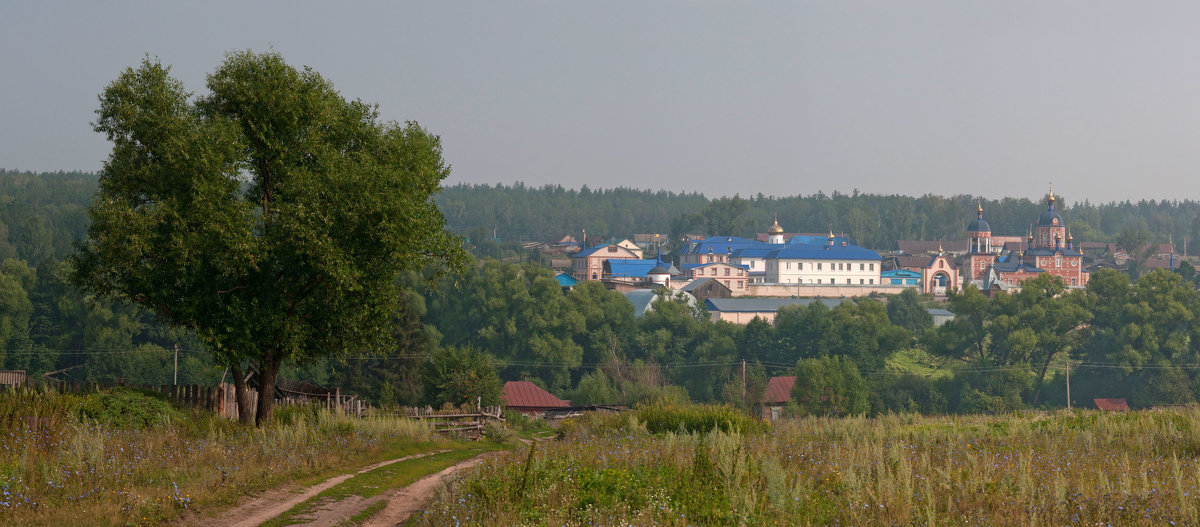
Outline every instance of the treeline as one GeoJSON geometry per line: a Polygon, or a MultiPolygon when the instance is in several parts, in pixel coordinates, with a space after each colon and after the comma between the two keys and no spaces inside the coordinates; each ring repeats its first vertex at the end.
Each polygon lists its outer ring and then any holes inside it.
{"type": "MultiPolygon", "coordinates": [[[[425,275],[403,276],[408,293],[394,320],[395,349],[387,355],[290,365],[281,374],[358,392],[375,402],[440,405],[454,389],[497,392],[499,380],[529,379],[579,403],[628,403],[660,397],[751,405],[771,375],[797,374],[810,379],[841,379],[807,400],[829,402],[828,411],[904,409],[931,412],[995,410],[1065,403],[1065,369],[1072,366],[1072,400],[1123,396],[1136,405],[1192,402],[1200,389],[1195,324],[1200,312],[1189,266],[1176,273],[1152,273],[1133,281],[1114,271],[1096,272],[1088,289],[1059,295],[1053,283],[1030,282],[1022,293],[989,299],[970,289],[949,299],[956,321],[931,330],[924,300],[907,293],[885,303],[874,299],[782,311],[773,326],[759,321],[743,326],[711,322],[702,308],[679,299],[663,299],[649,314],[636,319],[626,298],[589,283],[564,294],[545,264],[504,243],[487,247],[522,264],[483,259],[468,272],[429,289],[425,275]],[[456,376],[460,371],[477,371],[480,376],[456,376]]],[[[170,383],[175,377],[175,347],[179,346],[178,382],[204,384],[218,381],[225,374],[190,333],[168,329],[140,308],[85,296],[67,280],[66,260],[87,226],[86,209],[96,187],[95,175],[83,173],[36,174],[0,171],[0,368],[99,382],[170,383]]],[[[976,207],[971,197],[845,195],[706,199],[703,195],[663,192],[457,185],[438,198],[453,229],[477,240],[491,237],[493,225],[499,238],[552,238],[578,227],[598,236],[627,236],[633,232],[751,232],[765,229],[776,212],[788,231],[820,231],[842,223],[868,245],[906,238],[958,237],[976,207]]],[[[1179,243],[1197,233],[1197,202],[1150,202],[1099,205],[1076,204],[1065,211],[1077,239],[1102,238],[1134,228],[1179,243]]],[[[1024,200],[984,201],[995,233],[1020,232],[1045,205],[1024,200]]]]}
{"type": "MultiPolygon", "coordinates": [[[[460,184],[446,188],[437,199],[451,229],[470,236],[473,241],[495,237],[505,241],[550,240],[569,234],[579,239],[586,228],[589,239],[630,237],[635,233],[663,233],[676,240],[682,233],[749,236],[767,230],[776,216],[787,232],[824,232],[830,229],[850,235],[864,246],[882,250],[895,248],[897,240],[915,239],[934,240],[964,239],[966,226],[975,218],[978,197],[963,195],[947,197],[928,194],[919,197],[856,193],[740,197],[709,199],[700,194],[626,189],[593,190],[586,187],[576,190],[551,185],[540,187],[460,184]]],[[[1057,209],[1064,215],[1077,241],[1113,241],[1126,229],[1149,232],[1152,241],[1194,245],[1200,234],[1200,202],[1164,200],[1094,204],[1087,201],[1072,203],[1057,194],[1057,209]]],[[[1031,223],[1046,207],[1044,201],[986,196],[981,201],[994,235],[1025,235],[1031,223]]]]}

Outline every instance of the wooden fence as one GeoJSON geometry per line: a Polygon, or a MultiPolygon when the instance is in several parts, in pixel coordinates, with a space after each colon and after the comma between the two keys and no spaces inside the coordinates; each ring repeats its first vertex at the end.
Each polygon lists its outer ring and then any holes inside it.
{"type": "Polygon", "coordinates": [[[435,432],[444,433],[455,432],[477,438],[481,435],[486,424],[491,421],[504,422],[502,406],[491,406],[483,407],[477,406],[474,412],[459,409],[435,410],[430,407],[423,408],[409,407],[389,411],[381,410],[372,410],[369,415],[402,417],[419,420],[428,421],[435,432]]]}

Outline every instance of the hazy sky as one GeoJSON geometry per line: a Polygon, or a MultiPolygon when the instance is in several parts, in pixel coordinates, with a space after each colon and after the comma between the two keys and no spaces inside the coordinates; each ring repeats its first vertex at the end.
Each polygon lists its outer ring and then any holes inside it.
{"type": "Polygon", "coordinates": [[[293,66],[309,65],[332,81],[344,96],[377,103],[386,120],[414,120],[441,136],[454,182],[622,186],[745,196],[845,192],[1042,197],[1049,182],[1070,200],[1200,199],[1200,2],[1073,2],[855,1],[805,2],[225,2],[69,2],[0,0],[0,168],[32,170],[98,170],[110,147],[91,127],[98,94],[119,72],[149,54],[172,66],[175,74],[195,93],[205,93],[204,79],[231,49],[276,50],[293,66]]]}

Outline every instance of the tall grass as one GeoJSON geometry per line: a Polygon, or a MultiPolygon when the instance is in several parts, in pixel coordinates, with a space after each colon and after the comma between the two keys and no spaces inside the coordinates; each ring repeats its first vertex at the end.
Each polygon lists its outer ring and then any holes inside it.
{"type": "Polygon", "coordinates": [[[141,393],[66,395],[48,391],[19,390],[0,393],[0,524],[71,525],[85,520],[89,524],[153,524],[177,520],[189,511],[204,512],[234,503],[249,492],[320,474],[333,468],[358,465],[392,451],[428,447],[432,437],[426,426],[409,420],[378,418],[359,420],[317,410],[298,412],[272,426],[251,429],[204,413],[177,409],[141,393]]]}
{"type": "Polygon", "coordinates": [[[961,524],[1010,525],[1048,524],[1193,525],[1200,523],[1197,487],[1200,483],[1200,408],[1123,413],[1025,414],[993,417],[973,416],[927,417],[894,414],[875,418],[809,418],[777,423],[767,434],[724,431],[651,434],[638,429],[636,416],[599,416],[578,422],[561,441],[539,445],[532,456],[525,452],[486,462],[476,475],[443,492],[420,518],[421,525],[470,524],[800,525],[961,524]],[[525,492],[514,493],[520,482],[525,492]]]}

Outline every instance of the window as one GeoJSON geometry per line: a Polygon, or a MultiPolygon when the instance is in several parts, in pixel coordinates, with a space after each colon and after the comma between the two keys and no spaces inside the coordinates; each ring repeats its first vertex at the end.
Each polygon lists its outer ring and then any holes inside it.
{"type": "Polygon", "coordinates": [[[822,263],[818,262],[817,264],[816,262],[816,268],[817,270],[821,270],[822,268],[822,263]]]}
{"type": "Polygon", "coordinates": [[[839,262],[837,265],[837,270],[841,271],[842,269],[843,271],[843,263],[839,262]]]}
{"type": "Polygon", "coordinates": [[[1059,256],[1056,256],[1056,267],[1061,268],[1062,266],[1062,259],[1061,255],[1057,255],[1059,256]]]}
{"type": "Polygon", "coordinates": [[[846,280],[846,284],[850,284],[851,283],[851,279],[847,278],[846,280]]]}
{"type": "Polygon", "coordinates": [[[860,262],[859,270],[861,271],[865,270],[865,264],[861,263],[860,262]]]}
{"type": "Polygon", "coordinates": [[[874,271],[874,264],[872,263],[870,264],[869,265],[869,269],[870,271],[874,271]]]}
{"type": "Polygon", "coordinates": [[[724,271],[724,276],[730,276],[730,270],[729,268],[725,268],[724,271]]]}
{"type": "Polygon", "coordinates": [[[791,262],[787,262],[786,265],[786,267],[789,271],[791,268],[791,262]]]}
{"type": "Polygon", "coordinates": [[[869,283],[872,284],[874,284],[874,280],[873,279],[869,279],[869,283]]]}
{"type": "Polygon", "coordinates": [[[711,268],[710,269],[710,275],[715,276],[717,275],[717,271],[715,267],[711,268]]]}
{"type": "Polygon", "coordinates": [[[860,277],[859,281],[859,285],[864,284],[864,279],[861,279],[860,277]]]}
{"type": "Polygon", "coordinates": [[[818,278],[817,280],[817,284],[821,284],[822,283],[822,279],[818,278]]]}
{"type": "Polygon", "coordinates": [[[610,253],[616,253],[617,251],[617,246],[608,246],[607,251],[610,253]]]}

